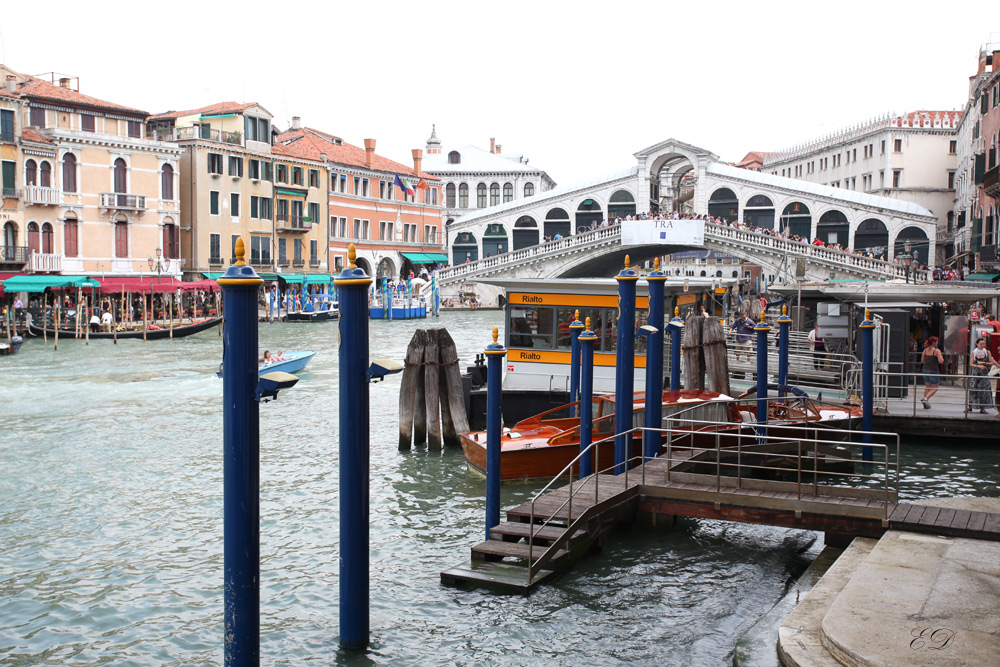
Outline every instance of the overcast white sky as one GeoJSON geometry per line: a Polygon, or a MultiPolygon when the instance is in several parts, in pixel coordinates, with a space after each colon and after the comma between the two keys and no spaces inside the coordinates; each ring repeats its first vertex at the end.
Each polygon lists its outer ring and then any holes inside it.
{"type": "Polygon", "coordinates": [[[79,76],[82,93],[153,112],[190,108],[226,100],[260,102],[283,130],[297,114],[308,124],[359,146],[365,137],[376,137],[378,154],[409,164],[411,148],[422,148],[434,122],[446,149],[472,143],[486,149],[494,136],[505,153],[523,153],[563,186],[635,164],[631,153],[670,137],[709,149],[725,160],[736,161],[750,150],[778,150],[889,111],[963,108],[978,49],[991,38],[1000,43],[1000,10],[995,2],[853,2],[632,2],[518,2],[261,2],[111,2],[85,3],[51,0],[45,3],[5,2],[0,17],[3,62],[28,75],[52,71],[79,76]]]}

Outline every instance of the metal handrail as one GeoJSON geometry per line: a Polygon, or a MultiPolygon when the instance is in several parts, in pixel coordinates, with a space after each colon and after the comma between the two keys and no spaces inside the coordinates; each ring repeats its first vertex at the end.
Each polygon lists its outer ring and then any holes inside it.
{"type": "MultiPolygon", "coordinates": [[[[915,417],[919,414],[917,410],[917,392],[927,385],[920,384],[923,375],[922,371],[885,371],[875,370],[874,375],[875,396],[880,399],[876,402],[876,407],[888,413],[890,400],[889,390],[905,390],[912,393],[911,416],[915,417]],[[912,379],[904,384],[894,385],[889,382],[889,378],[907,378],[912,379]]],[[[941,381],[940,387],[944,387],[944,380],[955,381],[951,386],[960,386],[963,390],[963,400],[961,404],[967,409],[963,412],[962,419],[968,419],[970,414],[974,414],[970,408],[970,380],[977,379],[990,381],[989,394],[994,395],[992,382],[996,377],[979,376],[970,374],[951,374],[937,373],[941,381]]],[[[860,387],[861,369],[852,369],[849,379],[849,386],[860,387]]],[[[939,393],[934,400],[934,404],[957,405],[943,400],[943,396],[939,393]]]]}

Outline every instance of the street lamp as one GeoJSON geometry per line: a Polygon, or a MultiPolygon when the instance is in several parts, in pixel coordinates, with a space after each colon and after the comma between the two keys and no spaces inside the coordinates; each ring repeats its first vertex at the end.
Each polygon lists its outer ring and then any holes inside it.
{"type": "Polygon", "coordinates": [[[158,281],[157,279],[158,285],[161,281],[160,276],[165,267],[162,261],[162,249],[158,246],[155,250],[156,258],[150,257],[147,259],[150,271],[156,270],[158,281]]]}
{"type": "Polygon", "coordinates": [[[910,271],[912,260],[912,256],[911,251],[912,247],[910,242],[906,241],[904,244],[904,252],[898,256],[900,263],[904,266],[906,279],[906,283],[910,283],[910,271]]]}

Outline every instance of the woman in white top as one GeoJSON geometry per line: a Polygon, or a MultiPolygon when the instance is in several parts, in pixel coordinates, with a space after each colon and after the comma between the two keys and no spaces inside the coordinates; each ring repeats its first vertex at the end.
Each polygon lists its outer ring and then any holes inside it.
{"type": "MultiPolygon", "coordinates": [[[[977,410],[982,414],[987,414],[987,410],[994,407],[993,398],[991,392],[991,384],[988,378],[988,372],[991,366],[1000,366],[986,347],[986,339],[981,337],[976,340],[976,347],[972,352],[970,362],[970,374],[976,377],[970,378],[969,391],[969,407],[964,411],[977,410]]],[[[998,417],[1000,417],[1000,411],[998,411],[998,417]]]]}

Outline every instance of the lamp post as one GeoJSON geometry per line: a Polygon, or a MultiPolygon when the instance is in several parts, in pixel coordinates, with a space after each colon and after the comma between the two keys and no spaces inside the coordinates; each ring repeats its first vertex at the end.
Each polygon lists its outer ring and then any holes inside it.
{"type": "Polygon", "coordinates": [[[163,270],[165,268],[162,259],[162,249],[158,246],[155,250],[156,258],[149,257],[147,261],[151,272],[155,269],[157,274],[157,279],[158,285],[161,281],[160,277],[163,270]]]}
{"type": "Polygon", "coordinates": [[[912,258],[911,251],[912,247],[909,241],[904,243],[904,253],[899,255],[899,259],[905,270],[906,283],[910,283],[910,270],[912,258]]]}

